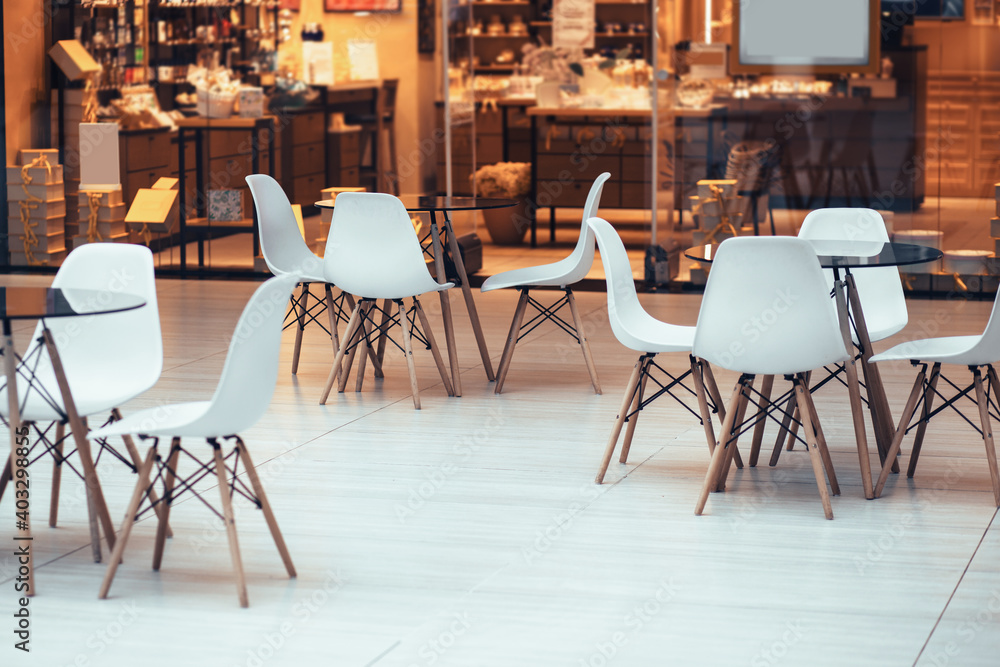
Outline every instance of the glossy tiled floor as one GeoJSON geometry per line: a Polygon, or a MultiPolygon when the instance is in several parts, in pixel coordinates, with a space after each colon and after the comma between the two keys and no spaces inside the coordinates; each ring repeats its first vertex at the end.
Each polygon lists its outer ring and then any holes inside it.
{"type": "MultiPolygon", "coordinates": [[[[616,342],[608,326],[603,293],[578,295],[605,394],[594,395],[579,351],[557,330],[541,327],[519,344],[503,395],[495,396],[484,375],[459,295],[454,294],[464,386],[462,398],[447,398],[426,351],[415,352],[424,410],[413,411],[403,357],[390,349],[384,379],[317,404],[331,359],[329,341],[308,331],[298,377],[288,373],[293,335],[286,331],[278,387],[268,416],[246,434],[300,576],[288,581],[261,515],[244,505],[236,515],[252,606],[239,609],[222,525],[196,501],[175,505],[162,571],[150,571],[155,529],[149,520],[137,524],[108,600],[96,599],[104,567],[91,561],[81,483],[65,479],[60,527],[46,527],[49,468],[36,465],[33,472],[38,595],[31,600],[32,654],[15,653],[9,630],[0,646],[0,666],[263,665],[409,666],[800,665],[997,665],[1000,652],[1000,533],[981,440],[955,416],[943,415],[931,426],[915,480],[893,475],[881,500],[863,499],[846,393],[830,387],[816,396],[843,493],[833,499],[835,521],[824,520],[805,451],[786,452],[777,468],[763,466],[733,473],[727,493],[711,495],[705,516],[692,513],[708,460],[702,429],[684,409],[662,400],[643,412],[628,465],[613,463],[604,486],[592,482],[635,355],[616,342]]],[[[162,380],[123,411],[210,396],[233,326],[254,283],[168,280],[158,283],[166,356],[162,380]]],[[[991,303],[940,300],[910,302],[911,324],[898,338],[981,330],[991,303]]],[[[516,294],[477,295],[494,364],[499,358],[516,294]]],[[[654,316],[693,325],[700,296],[650,294],[640,298],[654,316]]],[[[102,461],[101,473],[112,514],[120,518],[135,477],[102,461]]],[[[913,378],[906,364],[884,368],[891,406],[898,413],[913,378]]],[[[0,558],[0,615],[12,618],[14,560],[5,547],[0,558]]],[[[0,539],[10,539],[13,508],[9,496],[0,505],[0,539]]],[[[687,364],[683,355],[665,355],[661,363],[678,372],[687,364]]],[[[45,278],[3,277],[3,282],[40,282],[45,278]]],[[[724,394],[734,376],[718,373],[724,394]]],[[[437,323],[436,299],[424,300],[437,323]]],[[[17,331],[22,346],[31,327],[17,331]]]]}

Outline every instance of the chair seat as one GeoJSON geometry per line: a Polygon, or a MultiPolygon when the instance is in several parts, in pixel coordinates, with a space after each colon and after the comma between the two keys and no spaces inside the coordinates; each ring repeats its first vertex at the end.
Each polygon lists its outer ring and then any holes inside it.
{"type": "Polygon", "coordinates": [[[962,365],[981,365],[994,362],[995,358],[986,358],[976,347],[982,339],[982,335],[967,335],[961,336],[944,337],[916,340],[899,344],[884,352],[871,357],[871,363],[896,360],[914,360],[962,365]]]}
{"type": "Polygon", "coordinates": [[[568,262],[564,259],[554,263],[537,266],[525,267],[504,272],[491,276],[485,280],[480,289],[484,292],[505,288],[542,286],[551,287],[564,287],[567,283],[567,272],[575,268],[576,262],[568,262]]]}
{"type": "Polygon", "coordinates": [[[690,352],[693,345],[696,327],[692,326],[675,325],[661,321],[641,311],[632,314],[626,329],[621,326],[616,318],[612,318],[612,328],[615,335],[622,344],[637,352],[648,353],[675,352],[690,352]]]}
{"type": "Polygon", "coordinates": [[[444,291],[455,286],[452,282],[441,284],[433,280],[428,273],[428,282],[417,285],[413,285],[406,289],[401,289],[398,284],[377,285],[372,283],[354,284],[353,280],[343,280],[344,285],[338,285],[342,290],[359,298],[397,300],[423,294],[444,291]]]}
{"type": "MultiPolygon", "coordinates": [[[[73,373],[71,369],[67,373],[72,379],[70,385],[77,413],[82,417],[97,415],[106,416],[112,409],[120,406],[146,390],[148,386],[138,387],[124,382],[111,382],[111,376],[104,376],[108,381],[104,381],[99,373],[73,373]]],[[[63,419],[63,402],[55,377],[50,368],[36,370],[38,380],[59,408],[59,413],[33,388],[26,401],[27,383],[22,377],[18,377],[18,392],[21,408],[21,420],[43,423],[63,419]]],[[[4,418],[9,417],[7,391],[5,386],[0,392],[0,413],[4,418]]]]}
{"type": "Polygon", "coordinates": [[[198,401],[151,408],[130,414],[122,419],[107,426],[91,431],[88,437],[92,439],[130,434],[173,437],[196,437],[200,438],[223,437],[232,433],[212,433],[200,420],[208,411],[212,401],[198,401]]]}

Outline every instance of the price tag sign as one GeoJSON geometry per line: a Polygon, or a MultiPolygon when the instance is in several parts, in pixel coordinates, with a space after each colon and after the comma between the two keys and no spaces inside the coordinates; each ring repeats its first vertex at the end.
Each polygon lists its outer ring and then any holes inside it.
{"type": "Polygon", "coordinates": [[[553,8],[553,46],[571,49],[588,48],[595,48],[595,0],[555,0],[553,8]]]}

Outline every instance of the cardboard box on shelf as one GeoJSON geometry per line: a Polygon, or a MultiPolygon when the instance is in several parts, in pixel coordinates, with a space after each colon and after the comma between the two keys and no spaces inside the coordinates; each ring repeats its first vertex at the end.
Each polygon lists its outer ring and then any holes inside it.
{"type": "Polygon", "coordinates": [[[120,188],[112,190],[97,190],[91,189],[78,191],[78,202],[80,207],[88,207],[91,193],[99,193],[100,197],[99,206],[114,206],[123,204],[122,192],[120,188]]]}
{"type": "MultiPolygon", "coordinates": [[[[54,184],[63,182],[63,169],[62,165],[56,164],[48,168],[44,167],[28,167],[27,174],[32,184],[54,184]]],[[[24,177],[23,166],[15,166],[7,165],[7,184],[22,182],[24,177]]]]}
{"type": "MultiPolygon", "coordinates": [[[[29,218],[29,224],[34,225],[32,228],[36,235],[47,235],[59,232],[63,232],[65,228],[65,218],[62,216],[55,216],[48,218],[29,218]]],[[[8,232],[10,235],[23,234],[25,225],[19,216],[10,216],[8,219],[8,232]]]]}
{"type": "Polygon", "coordinates": [[[12,266],[27,266],[31,265],[54,266],[60,265],[65,258],[67,251],[65,250],[48,254],[33,252],[34,263],[28,261],[27,255],[22,252],[11,252],[10,257],[10,262],[12,266]]]}
{"type": "Polygon", "coordinates": [[[21,213],[21,207],[22,201],[27,207],[28,213],[28,217],[34,219],[43,219],[57,217],[64,217],[67,213],[66,199],[55,199],[51,200],[38,202],[33,202],[21,200],[9,207],[9,216],[14,217],[20,217],[21,213]]]}
{"type": "MultiPolygon", "coordinates": [[[[50,254],[65,250],[65,240],[63,230],[59,231],[49,235],[36,234],[37,245],[33,246],[33,253],[37,255],[40,254],[50,254]]],[[[8,240],[9,246],[11,252],[25,252],[25,242],[22,234],[9,234],[8,240]]]]}
{"type": "Polygon", "coordinates": [[[19,149],[18,161],[21,166],[31,163],[41,155],[45,155],[49,164],[55,165],[59,163],[59,153],[58,149],[40,148],[19,149]]]}
{"type": "Polygon", "coordinates": [[[208,220],[215,222],[236,222],[243,219],[242,190],[224,189],[208,190],[208,220]]]}
{"type": "Polygon", "coordinates": [[[36,184],[24,185],[19,181],[13,183],[7,182],[8,194],[8,201],[14,202],[19,201],[29,201],[33,197],[40,199],[44,202],[55,200],[65,200],[63,182],[37,185],[36,184]]]}

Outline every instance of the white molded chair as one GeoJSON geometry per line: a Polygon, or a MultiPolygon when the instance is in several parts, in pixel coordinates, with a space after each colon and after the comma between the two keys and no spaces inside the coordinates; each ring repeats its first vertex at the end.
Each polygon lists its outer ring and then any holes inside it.
{"type": "MultiPolygon", "coordinates": [[[[880,341],[901,331],[909,321],[902,284],[897,267],[874,267],[856,271],[851,273],[863,314],[870,341],[880,341]]],[[[806,215],[797,237],[809,240],[837,240],[886,242],[890,241],[883,218],[876,210],[865,208],[824,208],[811,211],[806,215]]],[[[840,373],[845,371],[842,364],[830,371],[828,377],[816,382],[809,378],[813,392],[830,377],[840,378],[840,373]]],[[[781,429],[771,461],[772,466],[777,460],[786,431],[781,429]]],[[[835,278],[832,269],[824,269],[829,289],[833,291],[835,278]]],[[[860,347],[855,330],[851,327],[852,341],[860,347]]],[[[857,352],[856,357],[871,356],[871,350],[857,352]]],[[[862,366],[866,379],[871,369],[862,366]]],[[[788,443],[789,450],[795,441],[791,438],[788,443]]],[[[794,424],[790,431],[796,431],[794,424]]],[[[765,381],[765,389],[770,385],[765,381]]]]}
{"type": "Polygon", "coordinates": [[[801,425],[827,519],[834,518],[824,475],[824,466],[834,495],[839,495],[839,488],[817,415],[805,378],[806,371],[849,359],[843,334],[818,258],[807,240],[788,237],[745,237],[726,240],[719,247],[708,278],[694,336],[693,355],[717,366],[740,373],[722,429],[722,446],[715,448],[695,513],[701,515],[711,490],[723,490],[738,436],[745,428],[744,415],[752,394],[754,375],[784,376],[792,382],[792,391],[773,402],[761,398],[762,411],[747,421],[775,418],[773,414],[793,394],[800,409],[801,425]]]}
{"type": "Polygon", "coordinates": [[[293,275],[271,278],[259,287],[246,305],[235,329],[217,388],[210,400],[162,406],[141,411],[91,433],[91,439],[134,433],[154,440],[145,457],[98,597],[106,598],[144,500],[150,500],[153,507],[160,504],[149,494],[156,481],[163,481],[162,503],[153,558],[153,570],[159,570],[162,559],[166,526],[172,504],[200,480],[212,474],[217,477],[222,509],[221,514],[209,505],[203,494],[195,495],[224,520],[241,606],[248,606],[245,580],[233,515],[232,496],[239,493],[261,509],[289,576],[295,578],[296,572],[248,450],[238,433],[252,427],[266,412],[272,397],[277,377],[284,306],[300,278],[293,275]],[[211,449],[212,457],[204,463],[192,450],[182,446],[182,438],[204,439],[211,449]],[[179,462],[181,452],[196,463],[194,470],[187,478],[180,475],[179,462]],[[159,438],[171,438],[170,450],[164,460],[157,453],[159,438]],[[219,440],[234,440],[233,450],[224,455],[219,440]],[[236,474],[241,461],[250,482],[249,486],[236,474]],[[149,477],[155,462],[158,470],[151,484],[149,477]]]}
{"type": "Polygon", "coordinates": [[[349,307],[353,309],[353,298],[343,292],[334,299],[332,284],[326,282],[323,261],[310,250],[299,230],[291,204],[279,183],[271,176],[264,174],[254,174],[246,177],[257,211],[261,250],[269,270],[276,276],[292,274],[300,277],[301,290],[297,296],[293,293],[285,320],[285,328],[296,325],[296,334],[292,360],[292,375],[297,373],[303,332],[308,323],[315,323],[332,339],[334,353],[339,348],[338,321],[347,319],[343,314],[343,303],[346,298],[349,307]],[[314,283],[324,286],[325,299],[317,299],[314,305],[309,306],[310,286],[314,283]],[[325,310],[329,316],[326,326],[318,319],[325,310]]]}
{"type": "MultiPolygon", "coordinates": [[[[897,267],[873,267],[853,272],[870,339],[874,341],[880,341],[902,330],[909,321],[902,284],[897,267]]],[[[810,240],[854,240],[890,242],[884,221],[877,211],[865,208],[825,208],[808,212],[797,237],[810,240]]],[[[825,268],[829,289],[833,289],[833,271],[825,268]]]]}
{"type": "MultiPolygon", "coordinates": [[[[118,407],[148,390],[158,382],[162,369],[163,351],[152,255],[149,249],[140,245],[95,243],[82,246],[70,252],[53,279],[52,287],[87,289],[110,293],[134,294],[145,300],[146,306],[132,310],[83,318],[50,318],[45,323],[55,341],[77,412],[86,424],[87,418],[99,417],[111,423],[122,418],[118,407]]],[[[27,382],[18,382],[22,422],[30,423],[36,433],[35,446],[44,448],[54,459],[49,524],[53,528],[57,523],[62,470],[64,465],[82,478],[83,474],[74,462],[75,446],[65,453],[65,410],[59,390],[51,390],[45,398],[36,391],[27,392],[27,382]],[[56,425],[54,438],[49,437],[52,422],[56,425]]],[[[39,321],[18,370],[36,375],[42,386],[52,389],[57,386],[49,355],[42,340],[43,324],[39,321]]],[[[127,435],[123,438],[128,457],[119,452],[103,438],[98,439],[99,449],[95,461],[106,453],[137,472],[143,461],[132,439],[127,435]]],[[[98,487],[96,502],[109,545],[114,543],[114,530],[108,518],[103,496],[98,487]]],[[[9,416],[6,388],[0,390],[0,415],[9,416]]],[[[11,476],[9,459],[0,481],[0,496],[11,476]]]]}
{"type": "Polygon", "coordinates": [[[1000,359],[1000,293],[999,291],[983,334],[922,339],[902,343],[871,358],[870,363],[907,360],[920,368],[896,430],[886,460],[874,490],[877,498],[881,493],[890,470],[888,463],[895,460],[904,436],[912,428],[911,421],[919,406],[921,412],[908,466],[907,477],[913,478],[927,424],[931,418],[948,406],[958,411],[955,405],[964,396],[977,404],[982,435],[986,451],[995,503],[1000,508],[1000,478],[990,416],[990,409],[995,411],[1000,402],[1000,383],[993,363],[1000,359]],[[941,372],[942,363],[969,367],[973,382],[963,390],[945,377],[944,381],[959,391],[935,409],[933,405],[935,395],[945,398],[937,389],[939,379],[945,376],[941,372]],[[982,372],[985,366],[987,382],[984,388],[982,372]],[[928,379],[927,364],[933,364],[928,379]],[[990,401],[991,390],[996,404],[990,401]]]}
{"type": "Polygon", "coordinates": [[[402,202],[395,196],[382,193],[349,193],[339,193],[333,213],[324,259],[326,279],[360,299],[354,308],[320,401],[325,405],[347,353],[347,366],[340,375],[339,392],[343,392],[359,345],[364,348],[358,372],[356,389],[360,391],[364,375],[365,358],[371,358],[377,377],[381,375],[381,355],[376,355],[372,341],[390,339],[385,335],[395,325],[401,326],[403,345],[393,342],[405,355],[411,383],[412,397],[415,409],[420,409],[419,390],[412,354],[411,335],[424,342],[431,351],[448,395],[454,395],[451,382],[425,313],[416,296],[450,289],[454,283],[439,284],[431,277],[423,258],[423,253],[409,216],[402,202]],[[378,299],[392,301],[396,306],[397,314],[391,314],[391,307],[379,308],[378,299]],[[408,311],[404,306],[404,298],[412,298],[412,306],[408,311]],[[375,323],[374,312],[382,312],[381,323],[375,323]],[[416,330],[416,316],[420,321],[420,328],[416,330]]]}
{"type": "Polygon", "coordinates": [[[613,226],[602,218],[592,217],[586,221],[591,233],[596,237],[605,271],[607,286],[609,319],[613,333],[622,344],[640,354],[626,387],[624,397],[595,481],[602,483],[625,422],[629,422],[619,458],[620,463],[626,462],[640,411],[662,394],[667,393],[702,420],[711,452],[715,442],[708,401],[705,392],[706,384],[712,396],[712,403],[720,410],[724,410],[709,365],[691,356],[695,327],[669,324],[650,316],[639,302],[626,249],[613,226]],[[673,375],[655,363],[654,359],[658,353],[680,352],[688,354],[691,368],[679,376],[673,375]],[[673,392],[678,386],[697,397],[700,413],[695,413],[673,392]],[[659,389],[651,398],[644,398],[646,385],[655,368],[668,378],[663,381],[653,378],[659,389]],[[689,374],[696,389],[692,392],[682,382],[689,374]]]}
{"type": "Polygon", "coordinates": [[[539,266],[521,268],[497,274],[488,278],[481,287],[482,292],[515,287],[521,291],[496,376],[495,393],[501,393],[517,342],[545,320],[551,320],[578,341],[596,394],[602,394],[595,366],[572,290],[571,285],[583,279],[590,269],[594,259],[595,243],[593,232],[588,225],[588,220],[597,214],[604,183],[611,177],[610,173],[604,172],[597,177],[592,185],[585,204],[579,239],[572,253],[567,257],[557,262],[539,266]],[[564,291],[564,296],[549,308],[528,295],[533,287],[556,287],[564,291]],[[557,313],[568,304],[573,318],[573,323],[565,322],[557,313]],[[537,315],[522,325],[525,311],[528,304],[538,311],[537,315]]]}

